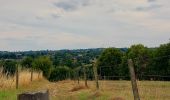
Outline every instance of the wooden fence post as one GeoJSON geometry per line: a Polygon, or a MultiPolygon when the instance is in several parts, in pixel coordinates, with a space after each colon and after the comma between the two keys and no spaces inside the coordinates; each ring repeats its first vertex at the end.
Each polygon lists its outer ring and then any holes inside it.
{"type": "Polygon", "coordinates": [[[96,84],[96,88],[98,91],[99,87],[98,78],[97,68],[96,61],[93,66],[94,75],[96,84]]]}
{"type": "Polygon", "coordinates": [[[77,78],[78,84],[80,84],[79,79],[80,81],[79,76],[79,69],[77,73],[77,78]]]}
{"type": "Polygon", "coordinates": [[[31,68],[31,79],[30,79],[32,83],[33,79],[33,68],[31,68]]]}
{"type": "Polygon", "coordinates": [[[16,74],[16,89],[18,89],[19,85],[19,63],[17,61],[17,65],[16,74]]]}
{"type": "Polygon", "coordinates": [[[139,93],[138,94],[138,89],[136,81],[135,70],[134,72],[134,67],[132,59],[128,59],[128,63],[130,74],[132,87],[133,90],[134,100],[140,100],[139,93]]]}
{"type": "Polygon", "coordinates": [[[84,76],[85,86],[88,87],[87,82],[87,78],[86,71],[86,67],[84,65],[83,69],[84,67],[84,76]]]}

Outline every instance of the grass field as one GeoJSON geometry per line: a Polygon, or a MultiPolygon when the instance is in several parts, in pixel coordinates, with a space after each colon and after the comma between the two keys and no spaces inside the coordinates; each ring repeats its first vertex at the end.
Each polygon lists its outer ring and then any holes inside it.
{"type": "MultiPolygon", "coordinates": [[[[31,91],[49,89],[50,93],[50,98],[53,100],[133,100],[133,96],[132,94],[130,81],[100,81],[100,90],[96,91],[95,89],[95,85],[93,81],[88,81],[88,88],[84,87],[84,82],[82,81],[81,80],[79,86],[76,81],[73,81],[67,80],[54,83],[49,82],[43,79],[40,81],[35,81],[28,85],[23,85],[19,90],[15,90],[14,88],[0,90],[0,100],[16,100],[16,95],[19,93],[26,91],[31,91]]],[[[141,100],[170,100],[170,82],[150,81],[139,81],[138,84],[141,100]]]]}

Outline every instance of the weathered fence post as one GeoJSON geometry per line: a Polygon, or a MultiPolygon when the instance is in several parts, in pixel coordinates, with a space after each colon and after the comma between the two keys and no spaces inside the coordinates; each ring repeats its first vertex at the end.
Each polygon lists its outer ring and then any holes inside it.
{"type": "Polygon", "coordinates": [[[18,89],[19,85],[19,63],[17,61],[17,65],[16,68],[17,66],[16,71],[16,89],[18,89]]]}
{"type": "Polygon", "coordinates": [[[86,71],[86,67],[84,65],[83,69],[84,67],[84,74],[85,86],[88,87],[87,82],[87,78],[86,71]]]}
{"type": "Polygon", "coordinates": [[[33,79],[33,68],[31,68],[31,79],[30,79],[32,83],[33,79]]]}
{"type": "Polygon", "coordinates": [[[96,89],[98,90],[99,89],[98,76],[97,70],[97,66],[96,61],[93,66],[94,75],[96,84],[96,89]]]}
{"type": "Polygon", "coordinates": [[[80,84],[79,79],[80,81],[79,76],[79,69],[77,73],[77,78],[78,84],[80,84]]]}
{"type": "Polygon", "coordinates": [[[17,100],[49,100],[49,91],[48,90],[46,91],[33,92],[29,92],[20,94],[17,96],[17,100]]]}
{"type": "Polygon", "coordinates": [[[134,100],[140,100],[139,93],[138,94],[138,89],[136,81],[135,70],[134,72],[134,67],[132,59],[130,59],[129,58],[128,63],[130,74],[132,87],[133,90],[134,100]]]}
{"type": "Polygon", "coordinates": [[[16,69],[17,67],[16,72],[16,89],[18,89],[19,85],[19,67],[22,56],[21,54],[17,54],[16,56],[17,60],[17,64],[16,69]]]}

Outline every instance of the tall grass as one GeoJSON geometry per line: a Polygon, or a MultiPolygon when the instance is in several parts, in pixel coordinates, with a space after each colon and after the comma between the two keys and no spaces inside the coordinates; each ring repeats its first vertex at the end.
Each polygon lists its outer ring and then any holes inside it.
{"type": "MultiPolygon", "coordinates": [[[[0,89],[15,88],[16,84],[16,75],[8,77],[4,74],[2,73],[3,69],[0,69],[0,89]]],[[[31,80],[31,72],[28,70],[20,70],[19,73],[19,86],[28,85],[30,84],[31,80]]],[[[33,81],[40,80],[43,78],[42,75],[42,73],[36,72],[35,72],[33,74],[33,81]]]]}

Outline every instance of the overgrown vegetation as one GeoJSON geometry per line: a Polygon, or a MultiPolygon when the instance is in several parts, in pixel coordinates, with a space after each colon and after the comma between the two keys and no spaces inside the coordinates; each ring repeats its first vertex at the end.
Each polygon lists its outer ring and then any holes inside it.
{"type": "Polygon", "coordinates": [[[74,75],[73,74],[72,70],[68,67],[64,66],[65,67],[57,67],[54,69],[52,71],[49,78],[50,81],[57,81],[64,80],[70,78],[72,78],[70,77],[74,75]]]}

